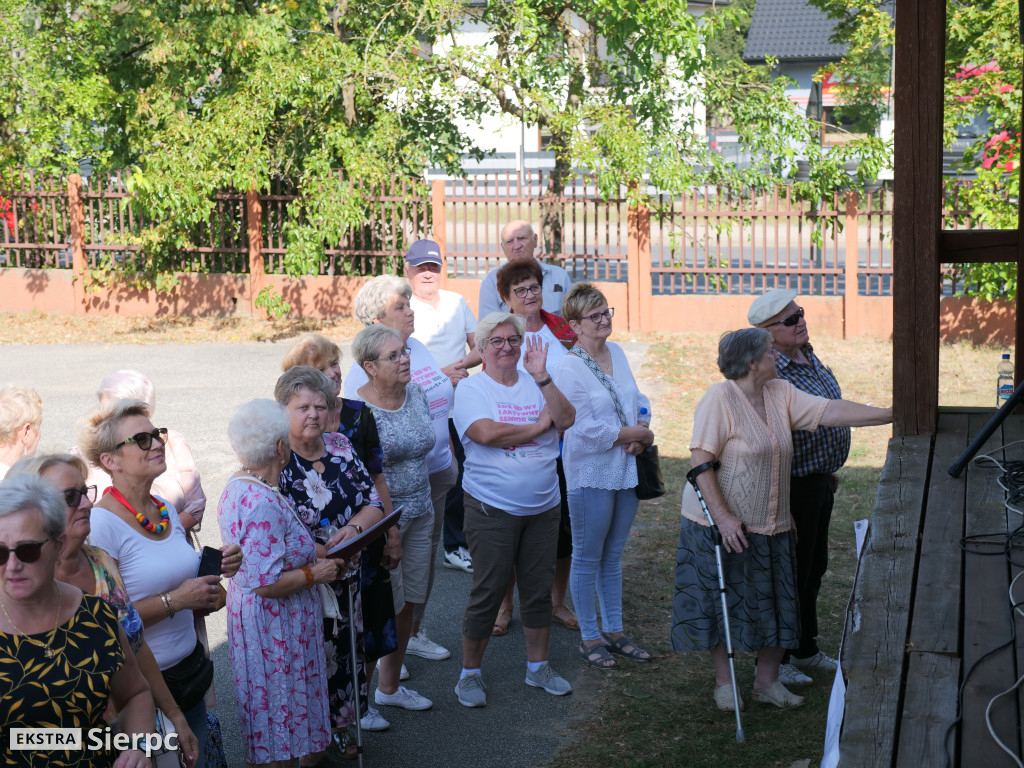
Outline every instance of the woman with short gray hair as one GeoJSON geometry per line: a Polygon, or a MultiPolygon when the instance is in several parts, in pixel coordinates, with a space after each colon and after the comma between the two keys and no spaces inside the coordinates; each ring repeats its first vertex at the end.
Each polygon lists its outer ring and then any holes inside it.
{"type": "Polygon", "coordinates": [[[24,456],[34,454],[40,438],[42,417],[42,401],[37,392],[29,387],[18,386],[0,387],[0,480],[2,480],[13,463],[24,456]]]}
{"type": "MultiPolygon", "coordinates": [[[[367,282],[357,294],[355,302],[357,316],[368,326],[386,326],[398,332],[402,346],[408,348],[412,382],[422,388],[429,405],[434,442],[426,458],[434,518],[431,540],[432,551],[436,551],[440,542],[446,496],[458,479],[458,465],[454,460],[448,426],[448,418],[454,398],[454,386],[425,345],[413,337],[415,313],[410,304],[411,290],[407,281],[392,275],[380,275],[367,282]]],[[[413,615],[413,625],[407,653],[428,659],[441,660],[449,658],[450,652],[430,639],[421,629],[426,602],[417,605],[413,615]]],[[[345,398],[361,399],[359,392],[370,380],[365,369],[356,360],[345,377],[345,398]]],[[[427,598],[434,580],[436,557],[432,557],[428,583],[427,598]]]]}
{"type": "Polygon", "coordinates": [[[243,564],[229,585],[227,603],[228,648],[247,763],[253,766],[286,762],[309,755],[318,761],[331,738],[320,596],[314,585],[331,583],[338,577],[339,561],[317,558],[316,543],[309,529],[300,521],[290,501],[277,488],[281,472],[290,460],[289,423],[278,402],[257,399],[240,407],[228,424],[228,438],[241,466],[228,483],[217,507],[223,542],[239,545],[243,554],[243,564]],[[263,696],[249,696],[250,691],[263,691],[263,696]],[[289,684],[282,686],[275,681],[287,678],[289,684]]]}
{"type": "MultiPolygon", "coordinates": [[[[726,380],[710,387],[695,409],[690,465],[699,471],[696,480],[723,543],[723,565],[733,645],[758,656],[752,697],[757,701],[784,708],[800,706],[805,700],[787,689],[777,678],[784,650],[799,645],[799,619],[796,588],[794,533],[789,504],[790,465],[793,451],[792,432],[827,426],[865,426],[891,423],[892,408],[879,408],[843,400],[831,400],[808,394],[776,376],[775,354],[766,329],[749,328],[723,334],[719,344],[718,366],[726,380]]],[[[720,710],[732,711],[735,705],[718,592],[714,536],[693,489],[688,483],[683,492],[681,529],[678,545],[671,645],[678,651],[710,651],[716,672],[715,703],[720,710]]]]}

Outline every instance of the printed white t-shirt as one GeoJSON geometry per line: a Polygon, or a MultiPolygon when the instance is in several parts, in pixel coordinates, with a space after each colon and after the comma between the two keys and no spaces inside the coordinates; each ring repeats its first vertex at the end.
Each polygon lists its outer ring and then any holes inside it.
{"type": "Polygon", "coordinates": [[[552,428],[530,442],[506,447],[492,447],[475,443],[466,436],[466,431],[476,420],[485,419],[504,423],[535,424],[546,402],[541,390],[530,376],[520,374],[516,384],[510,387],[503,385],[483,371],[460,382],[458,399],[453,410],[453,419],[466,453],[463,482],[464,490],[485,504],[519,516],[538,514],[559,504],[560,498],[556,468],[559,449],[557,431],[552,428]]]}
{"type": "Polygon", "coordinates": [[[466,339],[467,335],[475,332],[477,321],[464,297],[457,293],[445,290],[438,290],[438,304],[436,308],[414,296],[409,301],[415,313],[415,330],[412,337],[422,342],[431,353],[441,368],[465,358],[467,352],[466,339]]]}
{"type": "MultiPolygon", "coordinates": [[[[454,397],[454,387],[423,343],[411,337],[406,341],[411,353],[410,367],[411,381],[422,388],[427,398],[435,437],[435,444],[426,458],[428,474],[432,474],[449,468],[453,459],[449,444],[448,420],[454,397]]],[[[344,379],[344,398],[359,400],[358,390],[370,380],[364,369],[354,361],[344,379]]]]}

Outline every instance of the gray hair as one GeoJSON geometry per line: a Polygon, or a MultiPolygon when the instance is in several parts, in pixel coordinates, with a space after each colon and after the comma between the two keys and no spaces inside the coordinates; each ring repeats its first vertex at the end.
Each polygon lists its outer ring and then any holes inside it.
{"type": "Polygon", "coordinates": [[[38,393],[30,387],[18,386],[10,386],[0,389],[0,445],[7,445],[13,443],[17,433],[24,425],[28,424],[36,428],[40,427],[42,420],[42,400],[38,393]]]}
{"type": "Polygon", "coordinates": [[[139,371],[128,369],[123,369],[110,374],[101,381],[97,392],[97,396],[101,403],[113,400],[139,400],[148,404],[151,418],[155,410],[155,389],[151,380],[139,371]]]}
{"type": "Polygon", "coordinates": [[[65,465],[72,467],[80,473],[83,479],[87,478],[89,472],[87,463],[78,455],[52,453],[50,454],[23,457],[14,463],[9,470],[5,479],[21,475],[41,476],[46,471],[56,466],[65,465]]]}
{"type": "Polygon", "coordinates": [[[229,422],[227,431],[229,443],[243,466],[260,467],[269,463],[275,456],[278,442],[284,440],[288,446],[289,422],[280,403],[268,399],[255,399],[240,406],[229,422]]]}
{"type": "Polygon", "coordinates": [[[504,324],[512,324],[518,335],[524,335],[526,326],[525,319],[514,314],[506,312],[492,312],[479,321],[475,334],[475,345],[478,350],[482,351],[487,340],[495,328],[504,324]]]}
{"type": "Polygon", "coordinates": [[[65,532],[67,508],[63,495],[57,488],[38,477],[27,474],[21,474],[15,477],[4,480],[0,485],[0,518],[22,511],[37,510],[42,514],[44,530],[49,537],[56,539],[65,532]]]}
{"type": "Polygon", "coordinates": [[[308,366],[295,366],[283,373],[276,383],[274,393],[275,400],[282,406],[287,406],[291,399],[303,389],[313,392],[318,392],[324,395],[327,408],[333,410],[336,405],[335,386],[332,380],[318,369],[308,366]]]}
{"type": "Polygon", "coordinates": [[[749,372],[751,364],[765,354],[771,348],[771,334],[767,329],[755,327],[726,332],[721,338],[719,344],[718,367],[725,378],[732,380],[741,378],[749,372]]]}
{"type": "Polygon", "coordinates": [[[378,324],[374,324],[363,329],[353,341],[351,351],[357,363],[362,367],[367,362],[377,360],[385,343],[392,338],[401,339],[401,334],[391,327],[378,324]]]}
{"type": "Polygon", "coordinates": [[[117,400],[108,402],[97,411],[87,417],[79,427],[78,444],[82,453],[91,464],[102,468],[101,455],[115,451],[121,441],[118,430],[121,420],[133,416],[143,416],[148,418],[152,415],[149,406],[146,402],[139,400],[117,400]]]}
{"type": "Polygon", "coordinates": [[[391,301],[398,295],[410,301],[412,294],[412,288],[405,279],[389,274],[383,274],[373,278],[364,284],[357,294],[354,301],[354,310],[358,319],[366,325],[371,325],[385,314],[391,301]]]}

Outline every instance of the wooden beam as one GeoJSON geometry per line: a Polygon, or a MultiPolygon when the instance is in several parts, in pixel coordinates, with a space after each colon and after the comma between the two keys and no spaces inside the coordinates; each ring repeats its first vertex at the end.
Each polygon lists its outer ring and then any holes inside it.
{"type": "Polygon", "coordinates": [[[894,427],[897,435],[934,434],[937,425],[940,274],[939,233],[942,228],[941,150],[942,146],[944,49],[946,20],[945,0],[907,0],[896,5],[896,41],[894,83],[895,113],[895,188],[899,191],[894,201],[893,278],[894,427]]]}
{"type": "Polygon", "coordinates": [[[1018,230],[944,230],[940,232],[939,247],[939,258],[940,264],[955,262],[980,263],[993,263],[1018,262],[1019,238],[1018,230]]]}

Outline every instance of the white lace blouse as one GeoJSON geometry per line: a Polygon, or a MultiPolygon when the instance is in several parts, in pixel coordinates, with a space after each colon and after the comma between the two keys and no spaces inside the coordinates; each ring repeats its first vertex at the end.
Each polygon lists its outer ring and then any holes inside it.
{"type": "MultiPolygon", "coordinates": [[[[622,445],[615,446],[621,426],[613,401],[607,390],[581,359],[573,354],[566,354],[559,364],[555,378],[558,387],[576,409],[575,423],[563,435],[562,457],[568,489],[585,487],[615,490],[634,488],[638,482],[635,457],[627,455],[622,445]]],[[[617,344],[609,342],[607,346],[612,358],[612,381],[617,391],[629,426],[636,426],[641,408],[647,409],[642,420],[651,422],[650,400],[639,391],[624,352],[617,344]]]]}

